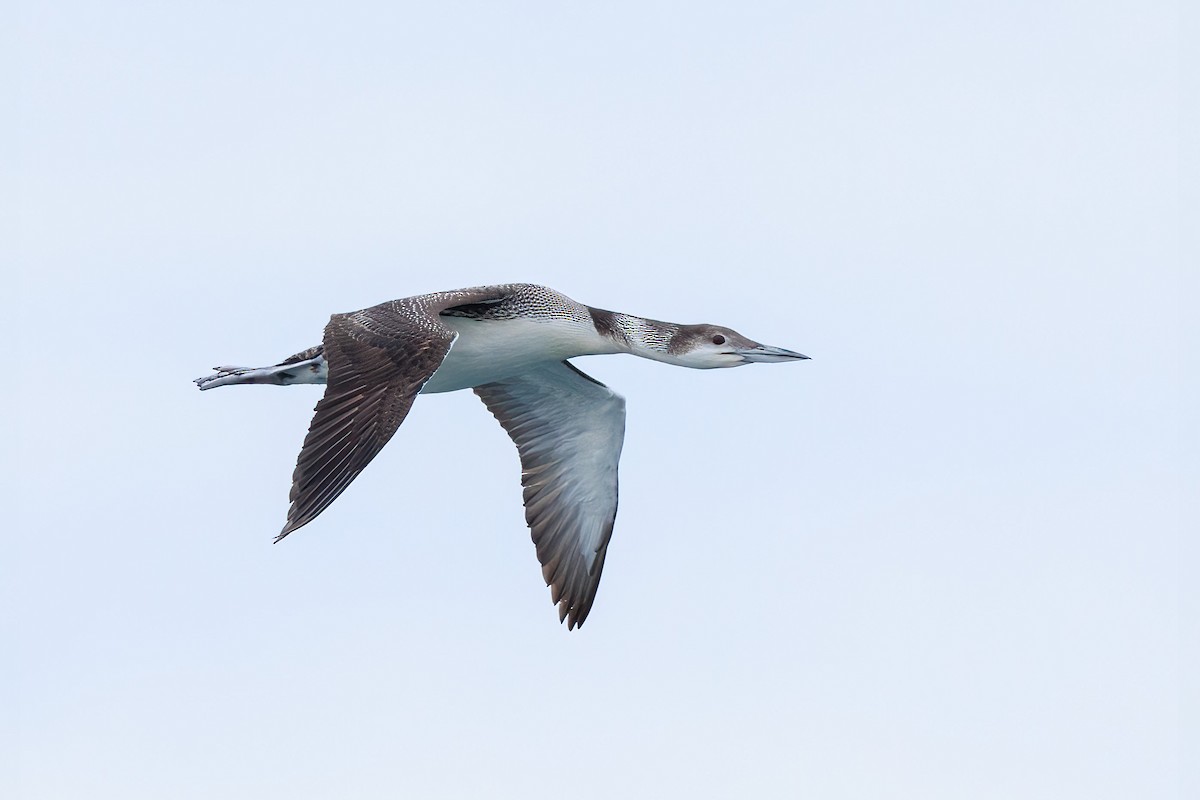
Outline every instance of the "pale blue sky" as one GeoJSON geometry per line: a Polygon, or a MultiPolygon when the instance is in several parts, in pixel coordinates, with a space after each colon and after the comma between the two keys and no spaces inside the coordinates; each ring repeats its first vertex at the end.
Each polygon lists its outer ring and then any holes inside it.
{"type": "Polygon", "coordinates": [[[1197,550],[1183,542],[1183,495],[1200,477],[1183,434],[1197,419],[1183,399],[1185,259],[1181,251],[1178,10],[1171,3],[646,3],[18,3],[15,12],[16,206],[15,443],[5,474],[17,497],[5,536],[6,690],[0,794],[21,799],[528,797],[1113,798],[1181,796],[1181,574],[1197,550]],[[596,606],[581,632],[559,626],[523,523],[516,451],[472,394],[423,396],[391,445],[323,517],[276,547],[292,469],[319,387],[243,387],[199,394],[190,381],[218,363],[269,363],[317,342],[328,315],[419,292],[504,281],[543,282],[585,303],[680,322],[713,322],[814,357],[804,364],[699,372],[618,356],[579,362],[627,398],[629,415],[618,522],[596,606]]]}

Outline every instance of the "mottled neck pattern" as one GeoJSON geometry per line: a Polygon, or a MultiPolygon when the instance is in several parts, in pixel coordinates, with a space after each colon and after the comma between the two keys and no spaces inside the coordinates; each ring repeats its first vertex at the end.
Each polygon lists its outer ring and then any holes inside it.
{"type": "Polygon", "coordinates": [[[674,324],[606,310],[588,307],[598,334],[612,340],[620,348],[637,354],[639,350],[651,357],[655,354],[667,354],[670,350],[673,340],[680,331],[681,326],[674,324]]]}

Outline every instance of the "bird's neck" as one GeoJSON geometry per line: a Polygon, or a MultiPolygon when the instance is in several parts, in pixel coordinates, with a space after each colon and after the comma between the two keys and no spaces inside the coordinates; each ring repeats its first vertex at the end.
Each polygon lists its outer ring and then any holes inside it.
{"type": "Polygon", "coordinates": [[[612,345],[612,352],[622,352],[668,363],[676,363],[670,348],[672,341],[680,329],[679,325],[617,312],[612,312],[601,309],[589,308],[597,331],[601,338],[612,345]]]}

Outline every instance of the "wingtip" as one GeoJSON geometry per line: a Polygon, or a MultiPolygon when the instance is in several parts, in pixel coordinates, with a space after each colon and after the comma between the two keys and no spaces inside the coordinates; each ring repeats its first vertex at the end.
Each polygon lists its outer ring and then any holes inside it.
{"type": "Polygon", "coordinates": [[[565,621],[569,631],[577,628],[581,628],[587,617],[588,609],[583,610],[568,608],[564,602],[560,607],[560,624],[565,621]]]}
{"type": "Polygon", "coordinates": [[[558,612],[560,625],[565,623],[569,631],[582,626],[586,614],[580,615],[576,609],[571,608],[567,602],[564,600],[558,603],[558,612]]]}

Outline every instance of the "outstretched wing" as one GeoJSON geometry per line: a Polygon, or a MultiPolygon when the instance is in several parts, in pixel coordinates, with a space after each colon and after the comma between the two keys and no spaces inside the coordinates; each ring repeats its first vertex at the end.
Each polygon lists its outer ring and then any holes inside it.
{"type": "Polygon", "coordinates": [[[440,312],[463,303],[495,303],[511,295],[511,287],[496,286],[418,296],[394,301],[352,313],[334,315],[325,329],[322,351],[329,369],[326,393],[317,406],[294,470],[287,521],[276,541],[311,521],[330,505],[382,449],[404,420],[417,394],[442,363],[457,335],[439,321],[440,312]]]}
{"type": "Polygon", "coordinates": [[[567,619],[569,629],[583,624],[590,611],[598,586],[616,514],[618,497],[618,463],[623,442],[625,418],[625,399],[566,362],[549,365],[505,381],[483,385],[474,389],[515,442],[520,455],[526,515],[546,583],[551,587],[552,601],[558,604],[560,620],[567,619]]]}

